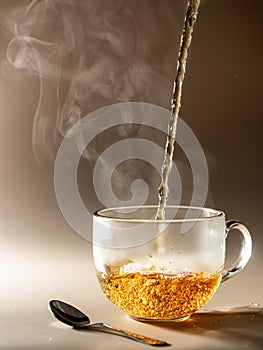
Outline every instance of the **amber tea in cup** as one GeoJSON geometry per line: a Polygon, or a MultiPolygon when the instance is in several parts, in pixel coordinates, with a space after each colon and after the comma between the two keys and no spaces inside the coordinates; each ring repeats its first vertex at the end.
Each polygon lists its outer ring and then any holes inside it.
{"type": "Polygon", "coordinates": [[[104,293],[111,302],[135,319],[145,321],[181,321],[186,319],[210,300],[215,293],[221,282],[227,280],[243,269],[251,256],[252,246],[251,237],[246,227],[237,221],[225,221],[225,214],[220,211],[206,208],[170,206],[166,208],[166,220],[155,220],[156,206],[143,206],[141,207],[126,207],[100,210],[94,214],[93,223],[93,254],[98,280],[104,293]],[[233,266],[229,270],[224,269],[226,237],[231,229],[237,229],[241,232],[242,243],[239,257],[233,266]]]}

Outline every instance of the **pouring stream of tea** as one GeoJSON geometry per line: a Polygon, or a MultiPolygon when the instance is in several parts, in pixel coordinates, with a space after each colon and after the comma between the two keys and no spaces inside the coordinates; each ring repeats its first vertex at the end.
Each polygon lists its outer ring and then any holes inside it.
{"type": "Polygon", "coordinates": [[[196,22],[200,4],[200,0],[189,0],[187,6],[180,46],[179,54],[177,64],[177,73],[174,82],[171,104],[171,115],[168,127],[168,134],[166,142],[164,160],[162,166],[162,179],[158,189],[158,196],[159,200],[158,209],[156,215],[156,219],[159,220],[165,219],[165,208],[169,192],[168,180],[172,167],[172,161],[173,157],[178,118],[181,105],[182,91],[186,67],[188,52],[191,43],[194,26],[196,22]]]}

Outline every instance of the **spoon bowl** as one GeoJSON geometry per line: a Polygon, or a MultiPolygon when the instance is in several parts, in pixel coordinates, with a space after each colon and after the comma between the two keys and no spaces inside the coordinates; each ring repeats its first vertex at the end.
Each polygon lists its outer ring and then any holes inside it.
{"type": "Polygon", "coordinates": [[[56,300],[51,300],[49,304],[49,306],[50,310],[57,319],[66,324],[70,326],[76,327],[85,326],[90,324],[90,320],[88,316],[78,309],[62,301],[56,300]]]}

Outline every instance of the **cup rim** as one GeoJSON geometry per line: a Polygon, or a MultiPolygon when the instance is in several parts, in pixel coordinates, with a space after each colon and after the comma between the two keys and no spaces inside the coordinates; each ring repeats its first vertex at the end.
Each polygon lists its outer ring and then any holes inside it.
{"type": "Polygon", "coordinates": [[[127,206],[113,207],[100,209],[94,212],[93,217],[98,218],[103,220],[107,220],[119,222],[144,223],[146,222],[151,223],[155,223],[157,222],[161,224],[164,223],[173,223],[203,221],[218,219],[218,218],[225,217],[225,213],[223,211],[215,209],[204,207],[193,206],[177,205],[167,205],[165,209],[172,208],[177,209],[195,210],[201,213],[205,210],[211,212],[212,214],[211,216],[195,217],[187,217],[168,219],[160,219],[156,220],[155,218],[146,219],[136,218],[128,218],[130,217],[119,218],[112,216],[104,216],[100,214],[110,211],[116,211],[128,209],[130,210],[134,209],[147,208],[151,209],[154,208],[158,209],[158,205],[136,205],[134,206],[127,206]]]}

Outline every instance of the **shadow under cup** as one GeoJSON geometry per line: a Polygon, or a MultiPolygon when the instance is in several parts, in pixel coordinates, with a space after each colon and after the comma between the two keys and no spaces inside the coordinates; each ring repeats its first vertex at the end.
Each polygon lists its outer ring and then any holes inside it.
{"type": "Polygon", "coordinates": [[[186,319],[210,300],[216,291],[221,281],[225,281],[243,269],[251,256],[252,248],[251,236],[244,225],[236,221],[225,221],[225,216],[223,212],[207,208],[168,206],[165,213],[166,220],[155,220],[157,206],[143,206],[139,207],[128,207],[105,209],[96,212],[93,217],[93,254],[98,280],[103,291],[109,300],[133,318],[143,321],[181,321],[186,319]],[[239,257],[230,269],[224,270],[226,236],[231,229],[238,229],[241,234],[241,248],[239,257]]]}

